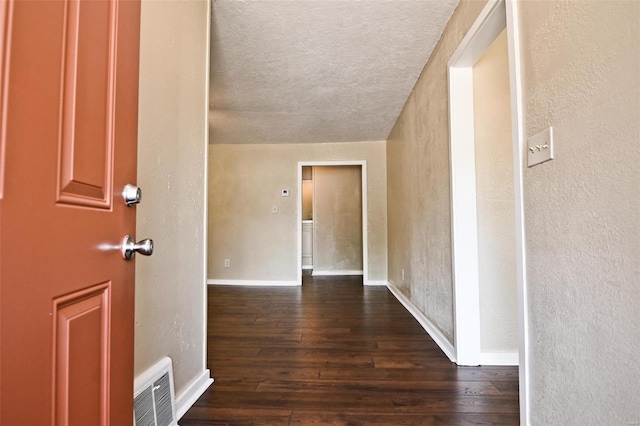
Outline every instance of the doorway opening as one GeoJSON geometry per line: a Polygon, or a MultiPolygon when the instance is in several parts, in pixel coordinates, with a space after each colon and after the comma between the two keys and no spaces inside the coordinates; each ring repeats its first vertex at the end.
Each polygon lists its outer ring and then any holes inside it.
{"type": "Polygon", "coordinates": [[[298,212],[297,217],[298,239],[297,261],[298,269],[298,284],[302,285],[302,274],[323,275],[362,275],[364,285],[368,279],[367,248],[367,216],[366,161],[324,161],[322,162],[298,162],[298,212]]]}
{"type": "MultiPolygon", "coordinates": [[[[522,193],[522,155],[523,137],[517,3],[503,0],[490,0],[473,25],[448,63],[450,115],[450,141],[452,257],[454,292],[454,340],[456,352],[456,363],[460,365],[478,365],[482,364],[519,365],[520,411],[522,424],[528,424],[528,398],[526,290],[522,193]],[[517,313],[509,326],[516,329],[517,351],[487,353],[487,343],[492,333],[486,329],[491,320],[487,316],[495,302],[508,292],[511,315],[516,304],[517,313]],[[496,51],[495,43],[506,42],[506,46],[496,48],[506,53],[505,85],[509,91],[500,107],[486,104],[496,101],[479,89],[478,75],[473,75],[489,53],[496,51]],[[495,287],[487,293],[486,281],[496,278],[496,265],[500,267],[501,280],[512,286],[510,290],[495,287]],[[503,255],[509,257],[512,263],[507,274],[500,259],[503,255]],[[495,184],[501,180],[496,176],[502,176],[501,197],[495,197],[495,184]],[[491,146],[496,138],[505,142],[499,147],[491,146]],[[506,229],[511,236],[505,239],[499,234],[506,229]],[[499,226],[505,215],[509,216],[507,222],[499,226]],[[496,128],[502,128],[500,137],[496,136],[496,128]],[[479,99],[484,97],[483,105],[478,105],[479,99]],[[504,115],[505,107],[510,117],[504,115]],[[503,152],[510,147],[511,152],[503,152]],[[504,181],[507,174],[507,187],[504,181]]],[[[495,74],[489,65],[489,74],[495,74]]]]}

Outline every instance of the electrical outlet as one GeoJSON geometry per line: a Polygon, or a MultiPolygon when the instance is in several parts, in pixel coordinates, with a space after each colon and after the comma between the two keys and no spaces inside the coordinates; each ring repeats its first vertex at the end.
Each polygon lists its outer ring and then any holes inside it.
{"type": "Polygon", "coordinates": [[[225,268],[229,268],[230,266],[230,259],[224,259],[224,266],[225,268]]]}

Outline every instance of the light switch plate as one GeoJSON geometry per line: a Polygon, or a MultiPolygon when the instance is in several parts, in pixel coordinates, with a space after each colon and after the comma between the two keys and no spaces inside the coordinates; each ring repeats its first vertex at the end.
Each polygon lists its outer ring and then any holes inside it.
{"type": "Polygon", "coordinates": [[[527,142],[527,163],[529,167],[554,159],[553,148],[553,130],[551,126],[541,132],[529,138],[527,142]]]}

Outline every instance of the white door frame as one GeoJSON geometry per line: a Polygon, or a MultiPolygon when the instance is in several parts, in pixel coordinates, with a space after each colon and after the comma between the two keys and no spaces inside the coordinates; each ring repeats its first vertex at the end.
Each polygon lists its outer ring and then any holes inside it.
{"type": "Polygon", "coordinates": [[[522,175],[524,136],[519,35],[517,2],[513,0],[489,0],[448,63],[450,123],[450,160],[451,180],[452,260],[454,291],[454,342],[456,350],[456,362],[460,365],[480,365],[480,326],[477,229],[474,133],[473,88],[473,66],[499,34],[506,28],[508,39],[514,178],[518,304],[520,412],[521,424],[529,424],[528,324],[527,311],[526,272],[522,175]]]}
{"type": "Polygon", "coordinates": [[[367,208],[368,204],[367,199],[367,173],[366,160],[351,161],[348,160],[344,161],[306,161],[298,162],[297,195],[297,220],[296,224],[297,230],[297,261],[298,285],[302,285],[302,189],[302,166],[361,166],[361,191],[362,205],[361,209],[362,215],[362,240],[363,252],[362,256],[363,268],[363,285],[369,285],[368,272],[368,238],[367,231],[368,227],[367,216],[367,208]]]}

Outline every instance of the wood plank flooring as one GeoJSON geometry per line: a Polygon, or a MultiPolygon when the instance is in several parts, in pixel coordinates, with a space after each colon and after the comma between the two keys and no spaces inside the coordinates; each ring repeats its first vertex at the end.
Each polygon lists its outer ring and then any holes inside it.
{"type": "Polygon", "coordinates": [[[209,286],[208,364],[215,382],[178,423],[182,426],[207,425],[455,425],[478,424],[514,425],[519,423],[518,390],[518,372],[516,367],[458,367],[450,362],[424,330],[385,287],[363,287],[361,277],[306,277],[302,287],[274,288],[209,286]]]}

